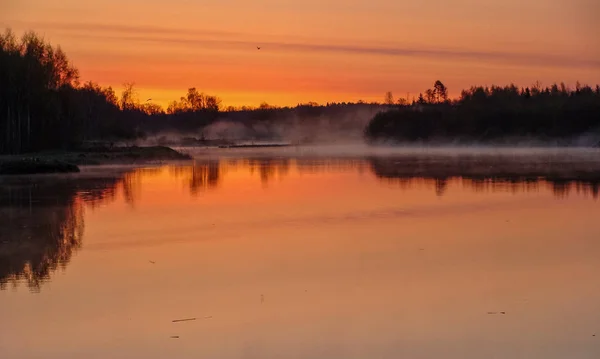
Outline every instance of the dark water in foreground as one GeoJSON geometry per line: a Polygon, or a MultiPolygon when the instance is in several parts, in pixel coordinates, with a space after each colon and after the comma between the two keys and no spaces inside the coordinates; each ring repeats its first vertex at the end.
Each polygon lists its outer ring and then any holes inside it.
{"type": "Polygon", "coordinates": [[[583,179],[522,176],[406,174],[401,160],[385,158],[277,157],[246,158],[230,157],[198,159],[193,165],[168,165],[151,168],[87,167],[78,175],[0,178],[0,358],[594,358],[600,358],[600,203],[598,199],[599,181],[586,174],[583,179]]]}

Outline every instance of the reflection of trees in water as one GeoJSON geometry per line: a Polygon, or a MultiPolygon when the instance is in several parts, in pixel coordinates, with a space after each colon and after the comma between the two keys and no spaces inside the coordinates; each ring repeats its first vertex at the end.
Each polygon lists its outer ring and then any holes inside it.
{"type": "Polygon", "coordinates": [[[249,166],[250,175],[258,172],[261,180],[261,183],[265,186],[274,179],[277,178],[281,179],[288,175],[290,168],[290,159],[272,159],[251,159],[244,161],[243,165],[249,166]]]}
{"type": "Polygon", "coordinates": [[[211,189],[216,187],[218,183],[231,172],[245,172],[251,175],[259,174],[258,175],[263,186],[268,186],[268,184],[277,179],[281,180],[288,176],[294,170],[301,174],[334,173],[354,171],[358,171],[362,173],[368,167],[363,159],[299,158],[272,158],[266,157],[262,158],[225,159],[218,161],[211,161],[195,162],[193,171],[189,166],[171,168],[171,171],[179,176],[190,175],[196,172],[198,179],[202,179],[201,183],[207,184],[201,188],[205,189],[211,189]]]}
{"type": "Polygon", "coordinates": [[[81,244],[84,224],[83,217],[83,210],[80,202],[72,198],[69,203],[46,206],[35,205],[30,208],[18,208],[2,209],[0,243],[0,287],[4,288],[8,282],[26,281],[29,287],[33,289],[38,289],[41,282],[60,266],[64,268],[71,258],[73,251],[79,248],[81,244]]]}
{"type": "Polygon", "coordinates": [[[365,167],[365,161],[361,159],[312,158],[253,158],[255,159],[229,160],[224,163],[224,167],[236,170],[247,170],[251,175],[258,173],[262,183],[265,186],[275,179],[282,179],[289,175],[292,169],[301,174],[336,173],[343,172],[358,171],[362,173],[365,167]]]}
{"type": "Polygon", "coordinates": [[[170,170],[175,176],[189,178],[189,187],[192,194],[216,188],[229,172],[245,172],[251,175],[258,174],[264,187],[276,179],[283,179],[291,173],[305,174],[362,172],[372,172],[377,177],[393,183],[400,188],[410,189],[416,186],[423,186],[433,189],[438,196],[444,196],[450,183],[457,183],[476,192],[489,191],[520,192],[539,191],[541,185],[548,185],[557,197],[561,197],[573,192],[598,197],[600,178],[600,172],[582,171],[586,165],[579,162],[578,167],[560,162],[545,163],[513,161],[497,157],[484,158],[480,157],[464,158],[417,158],[413,157],[399,158],[388,157],[364,158],[326,158],[322,157],[272,158],[259,158],[229,159],[197,162],[192,166],[183,166],[171,167],[170,170]]]}
{"type": "Polygon", "coordinates": [[[419,185],[434,188],[437,195],[442,196],[451,180],[477,192],[489,191],[493,192],[506,191],[515,193],[522,192],[539,191],[541,185],[547,185],[557,197],[565,197],[574,192],[581,195],[598,198],[600,186],[600,172],[588,167],[586,172],[585,164],[555,164],[551,166],[532,166],[528,163],[518,162],[488,162],[479,160],[475,161],[469,159],[448,161],[407,161],[391,158],[369,158],[371,169],[378,178],[385,180],[405,189],[409,189],[419,185]]]}
{"type": "Polygon", "coordinates": [[[279,159],[227,159],[229,160],[211,161],[197,161],[191,166],[175,166],[168,169],[174,176],[184,178],[189,181],[189,185],[190,193],[194,195],[204,191],[217,188],[221,181],[229,172],[246,171],[250,174],[258,173],[263,184],[267,184],[276,177],[282,178],[288,174],[290,167],[290,161],[279,159]]]}
{"type": "Polygon", "coordinates": [[[308,158],[293,159],[289,158],[266,158],[249,158],[197,161],[191,166],[177,166],[169,167],[169,172],[177,178],[183,178],[188,181],[191,194],[195,195],[200,192],[217,188],[220,182],[231,172],[245,172],[251,175],[258,175],[263,186],[267,187],[269,183],[277,179],[281,180],[288,176],[293,169],[301,174],[334,173],[356,171],[362,173],[369,168],[363,159],[342,159],[308,158]]]}
{"type": "MultiPolygon", "coordinates": [[[[141,179],[159,173],[163,170],[155,168],[101,176],[48,176],[25,178],[0,178],[0,288],[23,281],[34,291],[59,268],[64,268],[82,243],[84,230],[84,212],[87,207],[94,208],[104,203],[112,201],[121,193],[125,201],[133,205],[139,197],[141,179]]],[[[217,187],[225,174],[240,171],[259,174],[262,183],[266,185],[275,178],[283,178],[293,171],[298,173],[351,172],[370,170],[379,178],[394,183],[395,186],[408,189],[420,186],[434,189],[437,195],[443,196],[451,182],[476,191],[506,191],[513,192],[536,191],[548,186],[557,197],[564,197],[574,193],[597,198],[600,186],[600,175],[592,169],[587,171],[564,164],[546,169],[528,166],[509,168],[500,164],[468,161],[410,162],[388,158],[354,159],[336,159],[301,158],[297,159],[247,159],[197,162],[192,166],[170,167],[169,171],[188,180],[191,194],[217,187]]]]}
{"type": "Polygon", "coordinates": [[[448,179],[446,178],[439,178],[435,179],[435,187],[436,195],[441,196],[443,195],[447,187],[448,183],[448,179]]]}
{"type": "Polygon", "coordinates": [[[516,193],[521,192],[526,192],[539,191],[540,187],[540,180],[537,178],[512,178],[508,177],[500,178],[493,177],[487,178],[469,178],[463,177],[459,179],[463,186],[471,189],[476,192],[501,192],[499,191],[516,193]]]}
{"type": "Polygon", "coordinates": [[[141,197],[141,185],[142,179],[157,175],[162,171],[160,167],[155,167],[151,168],[139,168],[133,171],[127,172],[123,174],[119,181],[120,186],[116,186],[122,188],[123,197],[126,203],[132,206],[134,206],[139,198],[141,197]]]}
{"type": "Polygon", "coordinates": [[[36,177],[32,179],[12,179],[8,182],[5,177],[0,185],[0,288],[4,289],[10,283],[16,286],[18,282],[25,281],[31,290],[39,290],[41,284],[50,277],[51,273],[60,268],[65,268],[75,251],[81,247],[84,230],[84,208],[86,203],[96,207],[106,201],[114,200],[117,187],[122,184],[126,187],[120,176],[94,178],[36,177]]]}
{"type": "Polygon", "coordinates": [[[312,158],[258,158],[254,159],[249,159],[234,161],[228,161],[227,166],[234,168],[242,168],[247,167],[251,175],[258,172],[263,185],[268,185],[268,183],[277,178],[282,179],[289,175],[292,169],[301,174],[336,173],[354,171],[358,171],[362,172],[365,166],[364,160],[360,159],[312,158]]]}
{"type": "Polygon", "coordinates": [[[218,186],[220,177],[219,172],[219,166],[218,162],[209,162],[209,163],[198,165],[194,164],[191,175],[190,184],[190,191],[192,194],[196,194],[201,191],[218,186]]]}
{"type": "Polygon", "coordinates": [[[329,173],[352,172],[357,171],[362,173],[365,167],[365,163],[364,159],[338,158],[300,158],[296,160],[296,166],[299,173],[306,173],[310,174],[323,173],[329,173]]]}
{"type": "Polygon", "coordinates": [[[599,194],[600,184],[600,179],[593,181],[570,181],[556,180],[551,182],[552,189],[555,195],[562,198],[566,197],[573,192],[577,194],[586,196],[590,195],[597,200],[599,194]]]}
{"type": "Polygon", "coordinates": [[[171,174],[178,178],[183,177],[189,181],[189,190],[192,195],[196,195],[200,192],[202,192],[218,187],[221,177],[221,169],[218,161],[207,161],[205,162],[196,162],[191,166],[178,166],[170,167],[169,170],[171,174]]]}

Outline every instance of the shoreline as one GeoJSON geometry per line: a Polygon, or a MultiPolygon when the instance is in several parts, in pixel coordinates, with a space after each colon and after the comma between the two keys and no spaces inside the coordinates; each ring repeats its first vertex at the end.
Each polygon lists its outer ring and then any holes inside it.
{"type": "Polygon", "coordinates": [[[165,146],[132,146],[130,147],[115,147],[111,148],[101,147],[84,149],[76,151],[51,151],[13,155],[0,155],[0,175],[25,175],[59,173],[77,173],[81,171],[80,166],[101,165],[124,165],[147,164],[164,161],[183,161],[192,160],[191,156],[165,146]]]}

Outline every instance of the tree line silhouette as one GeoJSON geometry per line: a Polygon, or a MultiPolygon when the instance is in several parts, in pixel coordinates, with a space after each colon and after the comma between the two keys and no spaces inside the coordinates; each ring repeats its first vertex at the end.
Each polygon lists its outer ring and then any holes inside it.
{"type": "Polygon", "coordinates": [[[574,90],[569,88],[563,83],[544,88],[538,83],[531,87],[519,88],[515,85],[483,87],[479,86],[464,90],[457,100],[448,100],[447,88],[438,80],[432,89],[428,89],[409,105],[404,102],[394,108],[376,115],[365,129],[365,135],[368,141],[389,140],[400,142],[436,141],[444,142],[455,141],[473,142],[474,141],[485,142],[514,139],[519,137],[542,141],[552,141],[561,140],[566,144],[576,144],[575,137],[595,133],[595,142],[600,141],[600,86],[591,87],[577,84],[574,90]]]}
{"type": "MultiPolygon", "coordinates": [[[[324,106],[313,103],[299,104],[294,107],[278,107],[263,103],[256,108],[245,106],[223,108],[221,101],[218,97],[200,92],[195,87],[189,88],[186,94],[176,101],[172,101],[165,110],[150,99],[140,102],[134,83],[126,83],[119,97],[112,87],[102,87],[91,81],[80,84],[79,73],[59,46],[55,47],[33,32],[27,32],[20,39],[9,29],[0,36],[0,139],[0,154],[14,154],[54,149],[70,150],[92,141],[114,142],[131,141],[165,132],[174,133],[201,133],[206,126],[223,119],[241,124],[250,130],[248,134],[258,139],[272,137],[276,131],[271,127],[285,123],[289,124],[301,117],[304,125],[316,124],[324,118],[340,117],[347,118],[349,113],[362,109],[368,109],[374,112],[380,105],[376,103],[329,103],[324,106]],[[256,131],[256,123],[265,125],[266,131],[256,131]]],[[[349,127],[349,123],[340,121],[338,128],[349,127]]]]}
{"type": "Polygon", "coordinates": [[[207,124],[219,109],[220,102],[218,98],[200,93],[194,88],[190,88],[187,95],[169,106],[167,113],[158,105],[147,101],[140,104],[133,83],[126,83],[120,99],[111,87],[104,88],[93,82],[79,83],[79,71],[73,66],[59,45],[55,47],[33,32],[27,32],[19,40],[10,29],[0,36],[0,111],[0,153],[16,154],[51,149],[72,149],[90,140],[129,140],[144,137],[144,127],[159,127],[163,127],[175,117],[182,127],[194,127],[187,124],[192,121],[197,128],[207,124]]]}
{"type": "Polygon", "coordinates": [[[395,101],[391,92],[387,93],[383,103],[345,102],[322,105],[312,102],[290,107],[277,107],[264,103],[257,107],[223,107],[219,97],[205,94],[192,87],[179,100],[171,102],[165,110],[150,99],[140,101],[133,83],[126,83],[119,97],[112,87],[102,87],[92,81],[80,84],[79,73],[59,46],[53,46],[33,32],[28,32],[18,39],[11,30],[6,30],[0,37],[0,154],[15,154],[57,149],[71,150],[96,141],[107,143],[133,141],[164,133],[196,134],[203,139],[206,127],[221,120],[244,127],[247,139],[281,139],[281,133],[293,133],[300,143],[317,139],[326,141],[334,138],[333,134],[364,134],[368,141],[388,140],[409,142],[456,138],[466,141],[488,141],[513,136],[530,136],[540,139],[564,138],[585,133],[600,127],[600,88],[577,85],[575,89],[569,89],[564,84],[543,88],[539,84],[525,88],[510,86],[476,87],[463,91],[459,99],[449,100],[447,87],[440,80],[409,104],[408,98],[395,101]]]}

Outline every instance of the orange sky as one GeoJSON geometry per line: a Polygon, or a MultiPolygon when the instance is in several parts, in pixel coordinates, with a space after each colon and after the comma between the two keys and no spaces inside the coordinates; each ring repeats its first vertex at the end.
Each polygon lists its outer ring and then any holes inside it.
{"type": "Polygon", "coordinates": [[[0,27],[10,27],[19,33],[30,28],[42,34],[53,43],[61,45],[79,69],[83,80],[93,80],[119,89],[124,82],[135,82],[141,98],[150,98],[163,105],[181,96],[189,86],[221,97],[225,105],[257,105],[263,101],[279,105],[294,105],[299,102],[355,101],[359,99],[380,101],[389,89],[398,97],[423,91],[440,78],[455,96],[463,88],[475,85],[516,83],[520,85],[529,85],[539,80],[543,85],[562,81],[573,84],[578,80],[590,84],[600,83],[600,48],[597,37],[600,27],[594,15],[600,13],[600,4],[595,0],[453,0],[394,1],[374,0],[257,0],[250,2],[239,0],[126,0],[0,0],[0,27]]]}

